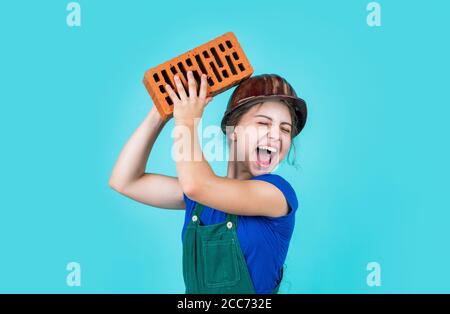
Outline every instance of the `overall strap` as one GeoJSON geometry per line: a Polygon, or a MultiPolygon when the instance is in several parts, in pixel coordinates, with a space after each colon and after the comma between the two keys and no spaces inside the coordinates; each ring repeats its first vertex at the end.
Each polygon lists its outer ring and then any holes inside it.
{"type": "Polygon", "coordinates": [[[228,222],[232,222],[236,229],[237,225],[237,216],[232,214],[227,213],[226,221],[228,222]]]}
{"type": "Polygon", "coordinates": [[[195,216],[200,217],[201,213],[203,212],[204,206],[203,204],[196,202],[195,205],[194,212],[193,210],[193,215],[197,215],[195,216]]]}

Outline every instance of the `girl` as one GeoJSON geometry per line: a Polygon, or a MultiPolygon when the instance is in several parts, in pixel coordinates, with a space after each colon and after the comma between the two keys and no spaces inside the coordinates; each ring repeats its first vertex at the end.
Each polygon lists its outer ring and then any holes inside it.
{"type": "Polygon", "coordinates": [[[295,192],[289,183],[280,176],[271,173],[289,152],[294,137],[298,135],[305,125],[307,114],[305,102],[297,96],[290,84],[282,77],[272,74],[254,76],[244,81],[234,90],[221,123],[222,130],[226,134],[230,152],[226,177],[216,176],[203,156],[197,133],[197,124],[212,97],[207,97],[207,86],[206,75],[201,75],[200,88],[189,70],[187,92],[178,76],[174,76],[177,93],[167,84],[166,89],[174,105],[173,115],[175,127],[181,131],[182,136],[174,139],[174,145],[187,138],[189,157],[176,160],[177,177],[145,172],[148,157],[155,141],[165,123],[154,106],[124,147],[114,167],[109,183],[113,189],[135,200],[155,207],[185,209],[185,222],[181,233],[183,246],[183,275],[187,293],[277,293],[283,274],[283,267],[293,230],[298,203],[295,192]]]}

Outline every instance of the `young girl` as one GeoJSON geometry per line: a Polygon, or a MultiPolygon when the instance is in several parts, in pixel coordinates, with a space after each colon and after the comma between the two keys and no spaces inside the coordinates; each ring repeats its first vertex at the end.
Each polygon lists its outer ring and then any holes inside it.
{"type": "Polygon", "coordinates": [[[156,207],[175,209],[185,209],[185,222],[182,230],[183,254],[183,275],[187,293],[277,293],[283,274],[283,267],[293,230],[298,202],[295,192],[289,183],[280,176],[271,173],[289,152],[294,137],[298,135],[305,125],[307,114],[305,102],[297,96],[291,85],[282,77],[272,74],[254,76],[244,81],[234,90],[221,123],[222,130],[226,134],[230,152],[226,177],[216,176],[203,156],[197,133],[197,124],[212,97],[207,97],[207,86],[206,75],[201,75],[200,88],[189,70],[187,91],[178,77],[174,76],[177,94],[169,84],[165,88],[174,104],[173,116],[175,125],[182,135],[174,140],[175,144],[188,140],[189,158],[176,158],[177,177],[145,172],[146,164],[154,143],[165,123],[154,106],[124,147],[114,167],[109,183],[113,189],[140,202],[156,207]]]}

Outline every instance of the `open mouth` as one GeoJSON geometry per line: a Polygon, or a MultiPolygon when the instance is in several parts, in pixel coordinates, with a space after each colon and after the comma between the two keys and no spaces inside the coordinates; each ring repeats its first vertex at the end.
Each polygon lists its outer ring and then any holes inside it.
{"type": "Polygon", "coordinates": [[[257,156],[257,163],[260,167],[267,168],[269,167],[274,157],[278,150],[276,148],[267,146],[259,146],[256,148],[257,156]]]}

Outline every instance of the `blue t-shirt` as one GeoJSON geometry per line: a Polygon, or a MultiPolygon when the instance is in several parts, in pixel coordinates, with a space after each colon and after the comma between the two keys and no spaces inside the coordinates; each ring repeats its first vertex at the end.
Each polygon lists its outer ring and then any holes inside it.
{"type": "MultiPolygon", "coordinates": [[[[248,268],[256,293],[271,293],[281,279],[282,270],[286,257],[295,222],[295,213],[298,206],[298,202],[295,191],[289,183],[279,175],[269,173],[252,177],[251,180],[260,180],[268,182],[276,186],[284,195],[289,206],[289,212],[284,216],[275,218],[264,216],[237,216],[237,234],[248,268]]],[[[221,223],[225,221],[227,213],[205,206],[200,217],[201,222],[205,225],[221,223]]],[[[185,218],[182,234],[183,240],[186,227],[190,222],[196,202],[183,194],[186,205],[185,218]]]]}

